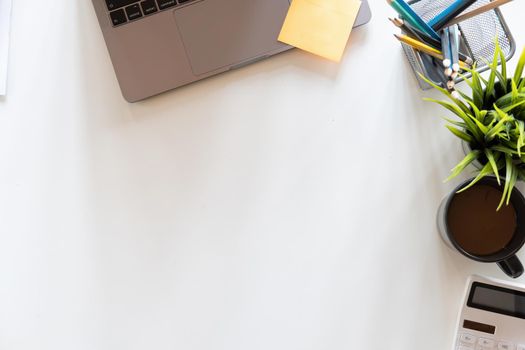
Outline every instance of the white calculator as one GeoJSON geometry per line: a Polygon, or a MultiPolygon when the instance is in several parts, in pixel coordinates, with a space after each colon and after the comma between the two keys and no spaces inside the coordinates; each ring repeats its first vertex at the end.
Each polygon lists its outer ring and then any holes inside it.
{"type": "Polygon", "coordinates": [[[525,350],[525,286],[514,283],[478,276],[471,276],[468,281],[466,293],[459,319],[456,338],[454,350],[525,350]]]}

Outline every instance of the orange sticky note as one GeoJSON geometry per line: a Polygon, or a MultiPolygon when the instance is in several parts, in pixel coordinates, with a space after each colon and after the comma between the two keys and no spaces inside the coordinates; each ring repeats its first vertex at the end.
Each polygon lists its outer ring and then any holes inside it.
{"type": "Polygon", "coordinates": [[[342,56],[353,26],[361,5],[361,1],[355,0],[293,0],[284,23],[280,34],[277,40],[334,61],[339,62],[342,56]]]}

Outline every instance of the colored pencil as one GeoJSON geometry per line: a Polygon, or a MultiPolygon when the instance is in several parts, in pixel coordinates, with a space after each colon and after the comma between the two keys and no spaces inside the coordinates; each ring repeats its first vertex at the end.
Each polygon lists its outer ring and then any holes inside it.
{"type": "Polygon", "coordinates": [[[450,39],[451,55],[451,67],[453,71],[454,72],[458,72],[460,67],[459,66],[459,29],[457,24],[448,28],[449,30],[450,39]]]}
{"type": "Polygon", "coordinates": [[[446,23],[457,16],[466,9],[473,4],[477,0],[457,0],[430,21],[428,23],[429,26],[436,31],[440,30],[444,27],[446,23]]]}
{"type": "MultiPolygon", "coordinates": [[[[435,49],[428,45],[410,37],[406,35],[402,35],[394,34],[395,37],[400,41],[414,48],[415,49],[427,54],[438,59],[443,60],[444,58],[442,52],[436,49],[435,49]]],[[[469,65],[464,62],[460,60],[459,63],[461,68],[469,68],[469,65]]]]}
{"type": "Polygon", "coordinates": [[[494,9],[509,2],[514,1],[512,0],[495,0],[491,2],[479,7],[479,8],[473,10],[452,19],[445,24],[445,26],[450,26],[454,24],[457,24],[473,17],[494,9]]]}
{"type": "MultiPolygon", "coordinates": [[[[401,19],[397,18],[388,18],[395,26],[399,28],[408,35],[436,49],[441,49],[441,44],[440,42],[413,28],[401,19]]],[[[469,65],[472,65],[474,62],[472,58],[461,52],[458,52],[460,59],[469,65]]]]}
{"type": "MultiPolygon", "coordinates": [[[[442,30],[441,35],[441,43],[442,51],[444,58],[442,64],[443,62],[443,67],[446,69],[450,67],[451,63],[451,58],[450,39],[449,32],[448,28],[446,28],[442,30]]],[[[446,76],[451,75],[446,73],[446,74],[448,75],[446,76]]]]}
{"type": "Polygon", "coordinates": [[[416,28],[422,32],[435,39],[440,40],[439,36],[426,22],[422,20],[420,16],[416,14],[412,8],[403,0],[387,0],[391,7],[399,13],[412,27],[416,28]]]}
{"type": "Polygon", "coordinates": [[[413,37],[434,47],[438,48],[441,46],[440,41],[433,38],[422,32],[421,32],[407,24],[404,20],[397,18],[391,19],[390,17],[389,19],[392,23],[403,31],[413,37]]]}

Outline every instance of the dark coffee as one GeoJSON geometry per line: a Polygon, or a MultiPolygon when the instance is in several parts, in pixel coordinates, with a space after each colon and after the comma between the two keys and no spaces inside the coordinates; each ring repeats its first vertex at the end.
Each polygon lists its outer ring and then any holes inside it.
{"type": "Polygon", "coordinates": [[[505,248],[511,241],[515,233],[517,225],[517,220],[515,208],[511,203],[502,206],[499,211],[496,211],[502,196],[502,192],[492,186],[486,185],[476,185],[463,192],[456,194],[453,198],[449,206],[447,224],[453,237],[459,246],[469,253],[480,256],[484,256],[494,254],[505,248]]]}

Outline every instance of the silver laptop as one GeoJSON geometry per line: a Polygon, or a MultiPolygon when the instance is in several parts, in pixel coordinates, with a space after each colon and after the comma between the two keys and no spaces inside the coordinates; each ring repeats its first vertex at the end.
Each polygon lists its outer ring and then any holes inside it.
{"type": "MultiPolygon", "coordinates": [[[[131,103],[195,81],[249,64],[291,48],[277,40],[289,6],[289,0],[96,0],[92,0],[113,64],[124,98],[131,103]]],[[[370,18],[370,9],[364,0],[355,26],[366,23],[370,18]]]]}

